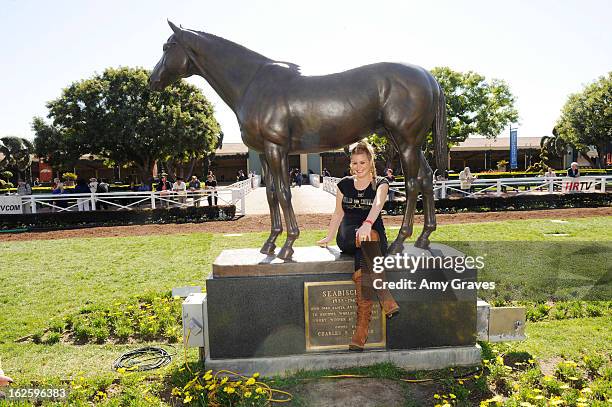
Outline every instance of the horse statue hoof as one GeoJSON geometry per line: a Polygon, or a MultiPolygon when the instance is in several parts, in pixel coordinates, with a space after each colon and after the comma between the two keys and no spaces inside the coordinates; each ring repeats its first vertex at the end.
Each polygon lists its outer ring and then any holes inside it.
{"type": "Polygon", "coordinates": [[[272,243],[265,243],[260,250],[260,253],[268,255],[274,255],[276,246],[272,243]]]}
{"type": "Polygon", "coordinates": [[[430,248],[430,242],[428,239],[424,239],[418,238],[414,245],[414,247],[415,247],[426,250],[429,250],[430,248]]]}
{"type": "Polygon", "coordinates": [[[279,258],[283,260],[287,260],[291,258],[294,252],[294,250],[290,247],[285,246],[285,247],[282,248],[277,256],[277,258],[279,258]]]}
{"type": "Polygon", "coordinates": [[[390,255],[401,254],[403,251],[403,243],[400,243],[396,241],[388,248],[387,254],[390,255]]]}

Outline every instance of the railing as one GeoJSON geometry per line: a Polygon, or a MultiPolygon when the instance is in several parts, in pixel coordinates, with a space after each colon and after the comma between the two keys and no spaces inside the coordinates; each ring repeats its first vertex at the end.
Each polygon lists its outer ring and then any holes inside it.
{"type": "MultiPolygon", "coordinates": [[[[436,199],[444,199],[452,196],[461,198],[466,197],[491,196],[502,196],[503,194],[514,193],[513,195],[552,193],[593,192],[606,192],[606,188],[612,184],[612,176],[599,176],[595,177],[582,177],[578,178],[558,177],[503,178],[495,179],[476,179],[472,181],[468,189],[462,189],[460,180],[435,181],[434,192],[436,199]]],[[[324,177],[323,182],[323,190],[336,195],[336,185],[342,178],[324,177]]],[[[394,182],[390,184],[390,189],[397,195],[405,195],[405,184],[401,182],[394,182]]]]}
{"type": "MultiPolygon", "coordinates": [[[[246,215],[246,195],[260,185],[261,176],[255,176],[246,180],[237,182],[231,185],[182,193],[170,191],[156,191],[92,193],[43,194],[19,196],[23,213],[55,212],[103,210],[128,210],[148,208],[153,209],[160,207],[181,207],[209,205],[209,199],[211,204],[236,205],[236,214],[246,215]]],[[[14,194],[11,198],[17,197],[14,194]]]]}

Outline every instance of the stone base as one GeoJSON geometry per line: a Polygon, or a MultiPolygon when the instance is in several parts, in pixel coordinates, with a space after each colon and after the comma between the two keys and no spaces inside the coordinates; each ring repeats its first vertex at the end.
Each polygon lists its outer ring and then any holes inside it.
{"type": "Polygon", "coordinates": [[[215,371],[226,370],[237,372],[246,375],[251,375],[257,372],[266,377],[277,376],[287,376],[300,370],[313,371],[311,370],[339,369],[368,366],[387,362],[409,371],[442,369],[454,366],[471,366],[480,364],[481,358],[481,348],[477,345],[472,346],[448,347],[408,350],[381,351],[351,352],[332,352],[296,355],[277,357],[230,359],[205,359],[205,368],[215,371]]]}

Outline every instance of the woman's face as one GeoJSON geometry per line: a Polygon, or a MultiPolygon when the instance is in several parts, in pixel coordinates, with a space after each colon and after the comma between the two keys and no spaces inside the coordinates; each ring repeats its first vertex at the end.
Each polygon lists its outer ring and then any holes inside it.
{"type": "Polygon", "coordinates": [[[360,154],[352,154],[351,157],[350,167],[353,174],[358,178],[366,178],[371,176],[371,168],[370,161],[367,154],[362,153],[360,154]]]}

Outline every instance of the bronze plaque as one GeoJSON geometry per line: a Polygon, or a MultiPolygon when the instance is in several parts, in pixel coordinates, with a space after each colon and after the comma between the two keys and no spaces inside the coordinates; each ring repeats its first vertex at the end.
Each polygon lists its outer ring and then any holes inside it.
{"type": "MultiPolygon", "coordinates": [[[[327,282],[304,282],[304,291],[305,321],[306,351],[337,350],[347,350],[355,328],[356,317],[355,288],[353,281],[331,281],[327,282]]],[[[383,314],[380,307],[375,305],[373,308],[366,348],[378,348],[386,346],[386,326],[383,314]]]]}

